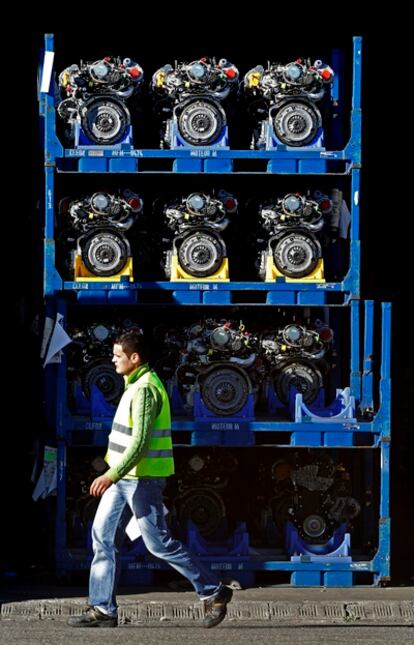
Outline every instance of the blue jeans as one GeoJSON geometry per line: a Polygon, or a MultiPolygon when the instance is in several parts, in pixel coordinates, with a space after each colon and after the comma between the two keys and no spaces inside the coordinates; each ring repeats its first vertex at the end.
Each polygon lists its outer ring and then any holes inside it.
{"type": "Polygon", "coordinates": [[[91,565],[89,587],[89,603],[110,615],[117,615],[116,590],[120,572],[120,557],[121,545],[125,534],[124,530],[133,513],[136,517],[144,543],[149,552],[169,564],[190,581],[201,598],[213,595],[219,591],[221,584],[216,577],[195,559],[194,555],[187,551],[182,544],[171,536],[164,517],[162,492],[165,485],[165,479],[161,478],[144,479],[134,480],[120,480],[105,491],[98,506],[92,529],[92,534],[94,558],[91,565]]]}

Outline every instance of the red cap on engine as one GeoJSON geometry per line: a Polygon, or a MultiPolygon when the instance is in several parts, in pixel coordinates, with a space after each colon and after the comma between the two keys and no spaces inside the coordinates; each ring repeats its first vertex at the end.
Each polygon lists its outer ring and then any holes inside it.
{"type": "Polygon", "coordinates": [[[132,68],[128,70],[128,73],[134,78],[138,78],[141,74],[140,70],[136,67],[132,67],[132,68]]]}

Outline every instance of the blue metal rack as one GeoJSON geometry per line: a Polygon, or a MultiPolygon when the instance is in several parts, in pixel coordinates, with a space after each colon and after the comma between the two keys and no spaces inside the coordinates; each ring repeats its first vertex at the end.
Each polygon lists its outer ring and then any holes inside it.
{"type": "Polygon", "coordinates": [[[63,292],[75,292],[78,301],[84,304],[144,304],[148,301],[152,304],[207,305],[267,304],[272,305],[305,305],[348,304],[351,297],[359,297],[360,273],[359,207],[360,189],[360,170],[353,170],[350,177],[351,187],[349,257],[349,269],[341,282],[290,282],[281,277],[273,282],[245,281],[217,282],[154,281],[130,282],[128,276],[121,277],[119,281],[73,281],[63,280],[56,267],[55,220],[55,171],[53,166],[46,166],[45,199],[44,296],[53,296],[63,292]]]}
{"type": "MultiPolygon", "coordinates": [[[[374,305],[373,301],[359,302],[360,282],[359,199],[361,152],[361,37],[353,40],[352,81],[349,142],[341,150],[301,149],[254,150],[198,149],[161,150],[155,149],[135,149],[129,142],[112,147],[86,146],[70,149],[63,146],[56,132],[55,90],[52,63],[48,88],[46,79],[39,97],[41,118],[44,130],[45,184],[44,294],[50,310],[65,314],[68,294],[74,294],[78,305],[137,305],[142,307],[160,304],[199,306],[337,306],[345,316],[349,308],[351,334],[349,381],[333,406],[331,415],[303,406],[299,395],[291,395],[290,406],[291,419],[283,420],[271,416],[240,419],[218,418],[174,418],[172,426],[174,446],[180,451],[195,447],[217,447],[279,450],[318,448],[333,450],[363,451],[367,485],[372,477],[374,458],[380,457],[379,512],[374,532],[375,552],[357,553],[345,532],[335,534],[330,547],[317,553],[302,547],[293,531],[287,541],[292,548],[261,551],[251,548],[247,528],[242,522],[227,540],[215,545],[201,538],[194,526],[188,525],[187,541],[207,566],[224,577],[236,578],[243,584],[252,584],[262,572],[286,574],[285,583],[303,586],[351,586],[361,580],[375,585],[389,578],[390,533],[389,498],[391,308],[389,303],[382,304],[381,325],[381,355],[378,378],[374,378],[373,359],[374,337],[374,305]],[[67,281],[62,278],[56,266],[55,231],[55,174],[71,172],[82,174],[95,173],[203,173],[249,175],[268,173],[282,175],[335,174],[349,176],[351,201],[349,268],[341,282],[290,283],[282,279],[272,283],[240,281],[225,282],[113,281],[67,281]],[[333,413],[341,397],[341,412],[349,405],[349,413],[333,413]]],[[[59,575],[89,568],[91,556],[87,537],[82,548],[71,547],[67,538],[67,450],[106,446],[112,418],[105,406],[92,406],[92,413],[75,414],[68,409],[66,367],[64,358],[61,364],[47,367],[47,392],[49,400],[49,418],[55,421],[58,452],[58,471],[56,537],[56,566],[59,575]]],[[[142,545],[137,544],[122,555],[123,582],[151,584],[155,572],[168,568],[148,554],[142,545]]],[[[54,58],[54,37],[45,35],[45,50],[48,63],[54,58]]],[[[341,69],[340,53],[334,49],[332,63],[335,69],[341,69]]],[[[374,519],[368,508],[365,512],[370,525],[374,519]]],[[[366,542],[369,528],[364,526],[366,542]]]]}
{"type": "MultiPolygon", "coordinates": [[[[380,330],[382,339],[378,392],[374,390],[373,370],[374,302],[365,300],[363,310],[361,301],[354,300],[350,302],[351,335],[349,382],[345,384],[349,389],[349,395],[355,398],[357,418],[346,416],[323,416],[323,411],[310,415],[309,410],[296,421],[293,413],[291,420],[281,420],[271,415],[247,420],[216,417],[210,419],[192,418],[174,418],[172,427],[173,435],[178,432],[185,440],[180,445],[243,446],[262,445],[268,441],[268,433],[280,434],[280,438],[273,445],[314,447],[377,446],[384,440],[389,440],[390,394],[391,307],[389,303],[382,303],[380,330]],[[361,345],[360,330],[364,321],[364,333],[361,345]],[[361,347],[364,360],[361,364],[361,347]],[[378,401],[375,408],[374,401],[378,401]]],[[[66,364],[64,359],[59,366],[49,368],[55,370],[53,379],[56,383],[58,407],[56,419],[57,435],[70,445],[87,446],[104,446],[112,423],[112,416],[103,406],[98,414],[99,406],[91,406],[89,414],[75,414],[69,410],[67,402],[67,387],[66,364]]],[[[58,303],[59,314],[66,315],[66,302],[62,299],[58,303]]],[[[342,309],[344,315],[348,312],[342,309]]]]}
{"type": "MultiPolygon", "coordinates": [[[[350,138],[343,150],[300,149],[294,150],[240,150],[194,149],[175,150],[135,149],[129,145],[113,147],[96,147],[72,149],[65,149],[56,135],[55,86],[50,68],[48,76],[44,66],[42,76],[50,79],[49,85],[44,81],[43,91],[40,95],[40,113],[45,122],[44,135],[45,161],[47,165],[55,165],[61,171],[70,170],[80,172],[145,172],[145,162],[152,161],[152,168],[149,172],[159,172],[163,170],[156,161],[171,160],[171,165],[167,172],[194,173],[230,173],[238,172],[238,161],[254,162],[248,172],[253,172],[258,162],[262,163],[259,172],[280,173],[318,173],[335,172],[348,173],[352,168],[361,166],[361,86],[362,38],[353,37],[353,61],[352,100],[350,116],[350,138]]],[[[48,33],[45,37],[45,52],[48,60],[52,60],[54,55],[54,36],[48,33]]],[[[340,53],[334,49],[332,58],[336,67],[340,67],[340,53]]]]}
{"type": "MultiPolygon", "coordinates": [[[[380,503],[375,523],[368,534],[375,545],[367,550],[354,548],[348,534],[340,541],[336,532],[331,547],[327,545],[324,552],[318,553],[311,547],[301,546],[300,541],[287,540],[285,548],[262,549],[250,547],[249,535],[244,525],[240,523],[229,537],[219,542],[204,541],[192,525],[188,527],[187,541],[203,563],[224,578],[236,579],[243,585],[251,585],[265,572],[273,574],[284,573],[283,583],[298,586],[331,586],[376,585],[388,581],[390,572],[389,553],[390,527],[389,506],[389,476],[390,442],[384,441],[375,448],[363,448],[365,460],[370,462],[377,458],[381,463],[379,490],[380,503]]],[[[67,542],[66,475],[67,448],[64,441],[58,441],[58,472],[59,484],[57,500],[57,544],[56,562],[58,575],[64,575],[76,571],[88,569],[91,561],[90,540],[87,536],[90,526],[84,529],[84,548],[71,548],[67,542]]],[[[153,584],[155,572],[168,570],[168,566],[148,554],[139,540],[133,547],[123,552],[121,579],[127,584],[153,584]]],[[[367,481],[366,486],[370,487],[371,483],[367,481]]]]}

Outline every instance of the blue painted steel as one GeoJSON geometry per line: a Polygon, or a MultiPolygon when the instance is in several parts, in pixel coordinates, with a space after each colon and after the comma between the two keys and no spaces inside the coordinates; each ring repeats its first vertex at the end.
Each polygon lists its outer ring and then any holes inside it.
{"type": "MultiPolygon", "coordinates": [[[[370,416],[364,416],[356,420],[352,417],[324,417],[323,414],[335,412],[340,401],[333,402],[331,406],[322,406],[322,401],[312,406],[308,407],[311,413],[293,416],[293,420],[275,418],[277,411],[272,408],[265,418],[255,416],[251,405],[247,418],[240,415],[236,418],[210,416],[204,408],[192,418],[173,418],[173,432],[183,431],[188,433],[188,445],[224,445],[233,446],[261,444],[261,432],[283,433],[284,437],[278,445],[339,447],[340,446],[376,446],[390,437],[390,366],[389,359],[391,338],[390,333],[390,304],[385,302],[382,311],[382,326],[383,338],[379,406],[370,416]]],[[[95,407],[99,414],[82,406],[78,411],[79,416],[70,414],[67,408],[66,379],[66,366],[64,361],[57,367],[58,399],[61,406],[57,424],[62,428],[63,436],[67,431],[80,433],[93,429],[109,430],[112,419],[110,413],[106,418],[104,409],[97,403],[95,407]]],[[[351,338],[350,389],[349,398],[355,397],[358,408],[361,398],[361,376],[360,341],[359,336],[361,307],[359,301],[351,301],[351,338]]],[[[374,333],[371,319],[368,315],[368,322],[365,326],[364,339],[364,346],[368,346],[371,341],[366,338],[374,333]]],[[[59,300],[59,311],[64,315],[63,300],[59,300]]],[[[369,304],[364,309],[365,313],[372,311],[369,304]]],[[[181,414],[185,411],[176,409],[176,414],[181,414]]],[[[293,396],[292,402],[293,408],[296,400],[293,396]]]]}
{"type": "Polygon", "coordinates": [[[310,405],[306,405],[303,401],[303,394],[295,392],[295,388],[291,388],[289,395],[289,408],[291,416],[297,423],[301,423],[302,421],[331,423],[340,420],[345,420],[349,423],[356,423],[356,412],[355,397],[351,395],[349,386],[342,390],[337,390],[335,399],[327,406],[318,406],[314,403],[310,405]]]}
{"type": "Polygon", "coordinates": [[[324,159],[314,160],[298,160],[298,168],[297,172],[300,174],[308,174],[323,173],[328,172],[329,162],[324,159]]]}
{"type": "Polygon", "coordinates": [[[90,396],[90,400],[87,399],[83,393],[79,384],[75,384],[74,395],[74,399],[75,413],[78,415],[90,415],[92,419],[102,418],[100,417],[112,418],[115,414],[116,408],[107,402],[103,394],[96,385],[92,385],[90,396]]]}
{"type": "MultiPolygon", "coordinates": [[[[378,565],[380,561],[378,555],[372,560],[362,560],[354,559],[351,563],[343,562],[343,558],[337,558],[335,562],[315,562],[308,560],[305,555],[300,562],[267,559],[266,556],[230,556],[217,555],[213,556],[199,556],[200,561],[212,570],[226,577],[230,575],[237,579],[245,572],[280,571],[291,572],[290,584],[297,586],[352,586],[352,574],[370,573],[374,574],[374,586],[379,584],[382,578],[387,577],[386,568],[378,565]],[[314,580],[316,582],[307,584],[304,579],[314,580]],[[344,585],[341,580],[348,580],[344,585]]],[[[121,560],[123,570],[133,570],[137,573],[133,578],[134,584],[139,584],[141,580],[140,575],[141,571],[154,570],[170,570],[166,564],[151,558],[147,558],[137,562],[135,556],[129,557],[124,555],[121,560]]],[[[62,555],[60,562],[65,567],[60,572],[89,569],[91,558],[84,553],[79,554],[77,559],[68,549],[62,555]]]]}
{"type": "Polygon", "coordinates": [[[351,310],[351,373],[350,377],[352,382],[350,383],[352,392],[359,402],[361,399],[361,381],[360,358],[360,333],[359,324],[360,320],[359,316],[360,310],[360,302],[355,300],[350,302],[351,310]]]}
{"type": "Polygon", "coordinates": [[[293,305],[298,304],[297,302],[298,292],[294,291],[279,291],[269,290],[266,296],[266,304],[271,305],[293,305]]]}
{"type": "Polygon", "coordinates": [[[317,305],[330,304],[326,300],[325,292],[321,290],[317,290],[313,291],[309,290],[297,290],[297,304],[302,305],[313,305],[313,306],[317,305]]]}
{"type": "Polygon", "coordinates": [[[64,441],[59,440],[57,443],[57,485],[56,490],[57,494],[56,507],[56,530],[55,547],[56,551],[55,555],[56,569],[57,576],[63,575],[68,571],[73,570],[73,566],[69,565],[68,559],[67,542],[66,501],[66,446],[64,441]]]}
{"type": "Polygon", "coordinates": [[[108,163],[104,156],[101,157],[98,153],[96,156],[86,157],[79,159],[79,172],[86,172],[84,173],[95,172],[99,173],[103,172],[107,172],[108,168],[108,163]]]}
{"type": "Polygon", "coordinates": [[[212,159],[205,159],[203,163],[203,169],[205,173],[229,173],[233,172],[233,161],[230,159],[216,159],[210,158],[212,159]]]}
{"type": "MultiPolygon", "coordinates": [[[[138,161],[138,172],[156,172],[156,162],[152,163],[153,169],[145,171],[139,162],[140,159],[164,160],[171,159],[171,170],[178,173],[199,172],[218,172],[216,163],[222,163],[222,172],[232,172],[236,174],[257,174],[261,173],[294,174],[302,173],[311,174],[317,174],[330,172],[340,174],[350,174],[353,169],[358,168],[361,164],[353,162],[350,155],[340,151],[325,152],[305,151],[298,152],[281,150],[276,151],[252,150],[220,150],[216,151],[204,150],[199,151],[144,149],[122,150],[124,158],[132,158],[138,161]],[[239,170],[233,165],[240,160],[251,162],[251,166],[247,165],[243,170],[239,170]]],[[[68,169],[64,162],[71,160],[77,170],[82,171],[78,166],[79,160],[94,156],[96,151],[92,150],[65,149],[63,154],[52,157],[55,166],[63,171],[68,169]]],[[[108,160],[119,156],[119,151],[113,151],[101,148],[102,157],[108,160]]],[[[165,165],[159,165],[159,172],[166,172],[165,165]]],[[[353,150],[358,144],[354,142],[347,145],[353,150]]]]}
{"type": "Polygon", "coordinates": [[[361,408],[364,410],[373,410],[373,338],[374,316],[374,301],[365,301],[365,318],[364,347],[363,369],[362,378],[362,387],[361,408]]]}
{"type": "MultiPolygon", "coordinates": [[[[267,164],[267,173],[288,174],[294,174],[298,173],[298,163],[297,159],[293,158],[279,158],[274,159],[270,159],[267,164]]],[[[313,161],[320,161],[318,160],[310,160],[310,164],[313,161]]],[[[326,171],[326,168],[323,170],[326,171]]]]}
{"type": "Polygon", "coordinates": [[[195,524],[190,519],[187,524],[187,533],[186,544],[192,552],[198,555],[225,555],[234,556],[249,555],[250,551],[249,536],[245,522],[239,522],[233,534],[227,540],[220,542],[209,542],[201,536],[195,524]]]}
{"type": "MultiPolygon", "coordinates": [[[[45,127],[43,128],[44,138],[45,164],[55,164],[55,159],[64,157],[64,149],[57,137],[56,132],[56,113],[54,96],[55,92],[54,81],[52,77],[51,83],[51,87],[48,92],[39,92],[38,96],[40,108],[40,116],[44,119],[45,127]]],[[[45,44],[44,53],[49,52],[54,54],[54,38],[52,34],[45,34],[45,44]]],[[[39,72],[39,78],[42,70],[40,67],[39,72]]],[[[40,64],[43,65],[43,59],[40,64]]]]}
{"type": "MultiPolygon", "coordinates": [[[[55,267],[55,250],[54,233],[55,217],[54,192],[55,170],[49,166],[46,170],[45,215],[45,295],[52,295],[56,292],[63,290],[77,291],[79,300],[104,303],[106,298],[133,304],[140,298],[135,294],[116,295],[112,292],[142,290],[155,290],[160,294],[165,291],[171,292],[171,302],[178,304],[212,304],[217,305],[238,304],[249,301],[245,298],[239,299],[235,291],[252,291],[252,302],[257,303],[256,295],[258,291],[267,291],[262,304],[287,305],[291,304],[308,305],[347,304],[350,296],[355,297],[359,296],[360,266],[359,217],[359,198],[360,170],[353,171],[351,179],[351,196],[350,263],[348,272],[341,282],[310,283],[302,282],[295,283],[287,282],[282,278],[273,283],[233,281],[229,283],[225,282],[172,282],[168,281],[146,282],[84,282],[62,281],[55,267]],[[344,292],[342,303],[335,300],[328,294],[344,292]],[[82,291],[87,291],[91,295],[85,296],[82,291]],[[91,292],[96,290],[100,293],[95,295],[91,292]],[[106,297],[103,292],[109,292],[106,297]]],[[[92,163],[91,172],[97,172],[98,165],[106,160],[101,158],[83,159],[85,163],[92,163]]],[[[120,164],[129,163],[129,159],[117,159],[120,164]]],[[[151,302],[157,302],[155,297],[151,302]]]]}
{"type": "Polygon", "coordinates": [[[113,158],[109,159],[108,164],[108,168],[109,172],[119,173],[128,172],[137,172],[138,168],[138,163],[137,159],[131,158],[126,158],[121,157],[117,158],[113,158]]]}
{"type": "Polygon", "coordinates": [[[382,328],[381,359],[381,381],[389,381],[391,373],[391,303],[382,303],[382,328]]]}
{"type": "MultiPolygon", "coordinates": [[[[343,160],[345,164],[343,171],[347,172],[361,163],[361,57],[362,39],[356,36],[353,40],[353,60],[352,105],[350,118],[351,130],[350,138],[343,150],[326,151],[318,149],[257,151],[253,150],[229,150],[213,147],[200,149],[152,150],[127,149],[122,151],[126,157],[161,158],[171,158],[174,162],[174,172],[232,172],[232,165],[228,163],[227,170],[201,163],[198,169],[189,169],[181,161],[199,158],[199,161],[209,158],[228,160],[243,159],[261,159],[268,162],[266,172],[311,173],[338,171],[330,166],[333,161],[343,160]],[[284,166],[273,162],[286,160],[288,164],[284,166]],[[299,167],[304,159],[305,164],[299,167]]],[[[64,149],[56,134],[56,118],[55,101],[57,97],[57,90],[52,82],[52,87],[40,96],[40,116],[45,119],[45,157],[46,163],[56,164],[59,159],[68,158],[83,158],[96,150],[74,149],[64,149]]],[[[48,33],[45,37],[45,51],[54,51],[54,36],[48,33]]],[[[108,145],[107,149],[101,148],[104,157],[116,157],[119,150],[108,145]]],[[[336,79],[333,91],[339,90],[339,80],[336,79]]],[[[335,61],[337,55],[334,50],[333,55],[335,61]]],[[[106,170],[113,171],[108,166],[106,170]]]]}
{"type": "Polygon", "coordinates": [[[206,305],[211,304],[224,305],[232,303],[232,295],[230,291],[204,291],[202,294],[202,303],[206,305]]]}
{"type": "MultiPolygon", "coordinates": [[[[43,379],[43,384],[45,400],[47,403],[45,410],[47,423],[47,427],[51,429],[55,427],[56,416],[55,412],[57,404],[57,397],[56,376],[57,368],[56,364],[49,364],[44,366],[43,379]]],[[[52,300],[47,300],[45,307],[45,313],[44,334],[46,330],[46,327],[50,325],[50,332],[53,328],[54,322],[56,318],[56,303],[52,300]]],[[[46,357],[47,345],[42,341],[41,352],[41,359],[44,361],[46,357]]]]}
{"type": "Polygon", "coordinates": [[[209,410],[202,399],[200,393],[196,391],[194,394],[194,421],[204,421],[209,420],[217,422],[222,421],[238,423],[242,421],[252,421],[255,419],[254,410],[254,395],[250,393],[246,404],[242,407],[237,415],[231,416],[221,417],[209,410]]]}
{"type": "MultiPolygon", "coordinates": [[[[267,304],[278,305],[307,305],[316,306],[333,304],[338,305],[347,305],[351,297],[350,293],[342,288],[343,283],[326,283],[319,285],[301,283],[293,285],[285,283],[242,282],[220,283],[198,283],[150,282],[132,283],[124,284],[116,282],[84,282],[62,281],[56,272],[57,280],[56,284],[48,282],[48,295],[52,295],[61,290],[63,284],[63,291],[76,292],[78,300],[103,303],[116,299],[131,303],[140,302],[140,294],[151,293],[151,304],[226,305],[263,305],[267,304]],[[171,294],[168,302],[163,295],[166,291],[171,294]],[[259,301],[257,297],[258,292],[263,292],[263,298],[259,301]]],[[[143,304],[149,300],[142,299],[143,304]]]]}
{"type": "Polygon", "coordinates": [[[291,522],[287,522],[285,528],[285,547],[287,552],[291,557],[291,561],[299,561],[303,560],[303,556],[307,556],[310,559],[305,561],[323,562],[326,557],[330,563],[333,558],[346,558],[346,561],[351,562],[351,535],[345,531],[347,527],[344,523],[335,530],[333,535],[326,543],[320,544],[310,544],[305,542],[300,536],[296,528],[291,522]]]}
{"type": "Polygon", "coordinates": [[[52,166],[45,166],[45,189],[44,200],[45,218],[44,261],[43,284],[43,289],[44,295],[53,295],[62,289],[62,281],[55,267],[55,251],[54,228],[55,215],[54,210],[54,174],[52,166]]]}
{"type": "MultiPolygon", "coordinates": [[[[260,572],[285,572],[289,574],[290,584],[295,586],[322,585],[331,587],[336,586],[353,586],[356,574],[372,574],[372,585],[377,585],[389,577],[390,535],[390,522],[388,514],[389,467],[389,445],[386,441],[379,448],[381,455],[382,471],[380,516],[376,533],[378,544],[373,558],[369,553],[353,553],[346,538],[340,540],[341,533],[337,532],[331,553],[312,553],[313,547],[292,542],[288,544],[289,552],[279,549],[253,550],[249,549],[249,536],[243,523],[239,524],[235,532],[227,539],[216,545],[200,538],[195,528],[189,526],[189,542],[201,561],[210,569],[224,576],[242,580],[241,576],[248,574],[249,584],[254,583],[254,577],[260,572]],[[307,551],[294,556],[291,551],[307,551]]],[[[66,529],[66,447],[64,441],[58,441],[58,474],[56,540],[57,549],[56,558],[58,574],[63,575],[73,571],[89,568],[91,556],[87,548],[88,541],[85,537],[85,549],[72,549],[67,546],[66,529]]],[[[156,570],[167,570],[169,566],[149,556],[138,542],[128,550],[123,552],[121,563],[124,574],[129,572],[129,584],[146,584],[147,577],[140,574],[156,570]]]]}
{"type": "MultiPolygon", "coordinates": [[[[283,437],[277,443],[271,444],[276,446],[333,447],[361,446],[372,447],[378,446],[382,439],[380,432],[375,420],[371,422],[365,421],[354,423],[333,423],[328,426],[324,423],[300,424],[290,421],[273,421],[266,419],[247,422],[229,422],[224,417],[208,422],[203,422],[177,418],[172,423],[173,439],[176,432],[188,432],[189,438],[187,442],[179,445],[201,445],[220,446],[224,445],[236,447],[242,445],[265,445],[267,437],[262,443],[260,433],[283,433],[283,437]]],[[[70,434],[76,444],[93,445],[97,441],[102,445],[100,438],[101,431],[103,439],[109,433],[113,417],[72,416],[66,409],[61,422],[63,434],[70,434]],[[87,434],[91,430],[97,431],[97,435],[93,437],[87,434]],[[85,441],[81,441],[83,434],[85,441]]]]}
{"type": "MultiPolygon", "coordinates": [[[[220,575],[230,576],[241,581],[249,579],[251,585],[259,572],[287,572],[290,584],[295,586],[322,585],[331,587],[336,586],[351,586],[358,581],[354,574],[372,574],[372,585],[377,585],[383,580],[387,580],[389,575],[389,557],[390,521],[388,516],[383,514],[388,512],[389,463],[389,446],[386,441],[379,449],[381,453],[384,501],[380,506],[380,517],[374,533],[378,542],[378,546],[373,557],[368,553],[353,553],[343,527],[337,531],[333,541],[325,550],[333,546],[329,553],[314,553],[315,548],[292,539],[288,541],[287,550],[275,549],[249,549],[249,535],[244,524],[240,523],[230,537],[220,542],[213,543],[201,538],[194,526],[188,526],[188,543],[196,552],[199,559],[210,569],[216,571],[220,575]]],[[[88,540],[85,535],[85,549],[72,549],[68,547],[66,533],[66,447],[64,441],[58,441],[58,473],[56,543],[57,547],[56,560],[59,575],[64,575],[73,571],[89,568],[91,556],[88,547],[88,540]]],[[[140,575],[149,571],[167,570],[169,566],[148,555],[140,542],[136,542],[129,550],[124,551],[121,561],[123,575],[128,574],[130,584],[147,584],[148,580],[152,583],[154,578],[140,575]]]]}
{"type": "Polygon", "coordinates": [[[200,159],[189,157],[185,157],[183,158],[175,158],[173,164],[173,172],[182,173],[199,173],[203,171],[203,163],[202,159],[200,159]]]}
{"type": "MultiPolygon", "coordinates": [[[[76,292],[79,304],[137,304],[144,292],[171,293],[172,304],[229,306],[248,303],[248,293],[263,294],[261,305],[319,305],[334,304],[333,297],[342,296],[341,305],[349,305],[349,299],[359,297],[360,265],[359,219],[359,167],[361,159],[361,37],[353,38],[353,74],[349,140],[342,150],[228,150],[221,148],[165,150],[139,150],[129,146],[101,148],[87,145],[84,149],[64,149],[56,134],[55,86],[39,96],[40,114],[44,124],[45,171],[45,226],[44,295],[57,297],[67,291],[76,292]],[[55,267],[54,220],[55,216],[54,173],[58,170],[76,170],[81,173],[107,172],[114,173],[141,172],[140,159],[171,160],[173,173],[239,173],[237,162],[243,159],[248,173],[302,174],[335,172],[351,174],[351,194],[350,267],[342,282],[317,284],[276,282],[272,284],[257,282],[207,283],[138,282],[134,283],[91,282],[81,283],[62,281],[55,267]],[[236,291],[244,292],[240,301],[236,291]]],[[[188,446],[260,446],[263,433],[280,434],[280,442],[272,446],[331,447],[365,447],[367,456],[365,476],[372,480],[373,456],[379,450],[381,458],[378,547],[372,559],[347,554],[345,540],[339,546],[341,557],[333,550],[330,555],[305,552],[290,559],[275,549],[274,553],[252,553],[249,548],[249,535],[244,525],[240,525],[230,541],[212,552],[212,546],[202,540],[194,527],[189,529],[189,541],[209,568],[227,576],[231,575],[245,584],[252,584],[258,571],[283,571],[289,573],[292,585],[353,586],[355,573],[372,573],[374,585],[389,577],[390,540],[389,495],[390,408],[391,306],[386,302],[382,307],[382,336],[378,410],[361,418],[318,418],[315,410],[310,414],[302,407],[295,421],[276,421],[270,417],[244,419],[210,418],[202,414],[194,420],[173,420],[173,437],[188,433],[188,446]]],[[[78,557],[68,549],[66,537],[66,452],[68,446],[105,446],[112,419],[112,406],[104,405],[99,391],[92,394],[91,402],[79,401],[78,413],[74,415],[68,410],[67,397],[66,365],[64,357],[62,364],[46,367],[46,391],[55,419],[58,454],[58,475],[56,529],[56,563],[59,574],[89,567],[90,555],[78,557]]],[[[351,300],[350,390],[362,411],[372,409],[374,401],[372,363],[374,310],[372,301],[365,302],[362,366],[360,357],[361,307],[359,301],[351,300]]],[[[168,568],[147,554],[137,561],[138,546],[134,546],[123,558],[123,579],[136,584],[152,584],[154,571],[168,568]]],[[[336,74],[331,96],[344,97],[343,74],[336,74]]],[[[56,301],[56,312],[66,315],[66,302],[59,297],[56,301]]],[[[54,52],[53,35],[45,35],[45,51],[54,52]]],[[[334,68],[339,69],[339,52],[334,51],[332,61],[334,68]]],[[[370,526],[377,519],[372,515],[368,517],[370,526]]]]}

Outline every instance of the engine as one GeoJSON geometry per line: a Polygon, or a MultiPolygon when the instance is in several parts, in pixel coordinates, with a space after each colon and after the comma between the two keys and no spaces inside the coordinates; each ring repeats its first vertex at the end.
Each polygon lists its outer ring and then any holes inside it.
{"type": "Polygon", "coordinates": [[[267,69],[259,65],[248,71],[243,80],[244,95],[249,105],[249,110],[254,122],[254,131],[252,141],[252,148],[263,149],[271,149],[281,144],[290,147],[323,146],[322,115],[316,104],[324,98],[328,86],[332,84],[334,74],[332,69],[320,60],[311,63],[310,59],[300,58],[285,65],[278,63],[269,63],[267,69]]]}
{"type": "Polygon", "coordinates": [[[164,210],[164,214],[168,229],[174,233],[172,248],[165,252],[165,274],[171,279],[176,279],[180,273],[177,269],[177,264],[181,271],[181,275],[193,279],[209,277],[217,273],[222,267],[227,255],[226,246],[221,234],[227,227],[230,221],[230,216],[236,213],[238,205],[234,196],[224,191],[218,191],[217,197],[200,193],[193,193],[188,196],[167,205],[164,210]]]}
{"type": "Polygon", "coordinates": [[[288,521],[294,524],[301,538],[308,544],[321,545],[327,542],[332,536],[336,528],[344,523],[349,524],[359,513],[361,509],[359,502],[352,495],[352,486],[349,473],[343,465],[335,463],[332,457],[322,451],[315,450],[307,453],[297,453],[294,459],[289,462],[280,460],[273,464],[271,471],[274,484],[272,497],[270,502],[276,524],[280,526],[288,521]]]}
{"type": "Polygon", "coordinates": [[[231,452],[224,450],[216,451],[212,449],[193,454],[189,457],[179,454],[177,460],[178,478],[178,487],[172,499],[173,507],[178,521],[181,528],[187,528],[189,520],[194,524],[202,536],[209,538],[219,537],[220,532],[228,528],[227,523],[232,516],[233,501],[235,492],[234,475],[237,471],[239,466],[237,458],[231,452]]]}
{"type": "Polygon", "coordinates": [[[331,368],[333,352],[333,330],[320,321],[316,321],[313,329],[299,324],[290,324],[275,331],[266,332],[261,335],[260,341],[261,351],[268,369],[268,374],[278,401],[284,405],[288,403],[291,388],[302,394],[305,404],[314,403],[324,385],[325,377],[331,368]]]}
{"type": "Polygon", "coordinates": [[[131,254],[130,243],[127,236],[128,232],[137,220],[142,211],[143,205],[142,199],[135,193],[128,189],[124,189],[116,195],[101,191],[74,201],[62,200],[60,207],[60,214],[65,220],[69,220],[69,227],[65,229],[61,236],[64,245],[72,257],[70,267],[75,270],[78,257],[82,262],[91,275],[102,277],[114,276],[123,270],[131,254]]]}
{"type": "Polygon", "coordinates": [[[143,71],[139,64],[129,58],[121,59],[117,57],[106,57],[101,60],[90,63],[80,62],[80,65],[74,64],[63,70],[59,76],[59,86],[62,100],[57,107],[58,114],[68,126],[68,138],[71,143],[90,145],[113,145],[126,141],[131,125],[131,116],[127,104],[133,95],[137,94],[143,80],[143,71]]]}
{"type": "Polygon", "coordinates": [[[102,393],[107,403],[112,404],[117,404],[121,398],[124,388],[123,378],[117,374],[112,363],[112,356],[113,344],[120,331],[118,327],[111,325],[96,323],[80,328],[74,328],[69,330],[73,342],[69,347],[67,356],[68,372],[68,380],[72,387],[72,393],[76,405],[76,399],[80,389],[85,399],[90,400],[95,386],[102,393]]]}
{"type": "Polygon", "coordinates": [[[164,337],[163,347],[164,351],[157,368],[159,374],[166,382],[173,401],[176,387],[188,413],[193,409],[195,392],[199,391],[202,402],[208,410],[218,416],[229,416],[237,414],[246,404],[250,395],[255,395],[258,388],[257,384],[258,378],[256,369],[257,351],[255,338],[247,332],[241,322],[206,319],[190,326],[167,332],[164,337]]]}
{"type": "Polygon", "coordinates": [[[269,272],[268,258],[276,268],[278,273],[287,277],[297,279],[308,276],[314,272],[322,257],[322,250],[318,235],[324,227],[324,219],[322,209],[317,202],[295,192],[262,205],[259,211],[262,227],[268,234],[267,249],[260,252],[259,261],[259,277],[268,281],[275,272],[269,272]]]}
{"type": "Polygon", "coordinates": [[[176,62],[174,67],[168,64],[157,70],[153,76],[151,86],[155,101],[155,109],[162,121],[162,128],[160,146],[172,148],[183,146],[189,147],[210,146],[227,146],[227,118],[223,104],[237,88],[239,73],[236,67],[225,59],[220,59],[217,63],[215,58],[202,58],[190,63],[176,62]]]}

